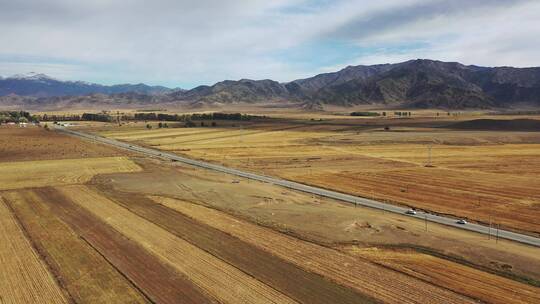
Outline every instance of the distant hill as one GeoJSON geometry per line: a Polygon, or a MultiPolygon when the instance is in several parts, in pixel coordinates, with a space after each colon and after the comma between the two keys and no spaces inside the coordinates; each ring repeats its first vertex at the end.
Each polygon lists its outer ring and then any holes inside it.
{"type": "Polygon", "coordinates": [[[306,79],[293,81],[303,90],[310,92],[308,99],[329,104],[347,105],[366,104],[388,104],[418,108],[485,108],[510,106],[517,103],[526,103],[540,107],[540,68],[513,68],[505,67],[493,68],[473,66],[466,66],[458,63],[427,60],[412,60],[403,63],[372,66],[376,69],[369,70],[367,66],[349,67],[333,74],[334,79],[344,79],[343,75],[351,75],[351,70],[370,71],[368,75],[365,71],[360,76],[345,81],[331,82],[314,90],[311,89],[321,75],[306,79]]]}
{"type": "Polygon", "coordinates": [[[540,106],[540,68],[520,68],[500,67],[494,68],[463,65],[459,63],[428,60],[412,60],[403,63],[366,66],[350,66],[336,72],[317,75],[311,78],[301,79],[286,83],[280,83],[270,80],[256,80],[224,81],[211,86],[202,86],[184,92],[168,94],[174,99],[185,102],[206,104],[243,102],[296,101],[301,103],[303,108],[310,109],[320,108],[326,105],[337,105],[346,106],[368,104],[416,108],[447,108],[452,109],[510,107],[516,104],[527,104],[533,106],[540,106]]]}
{"type": "Polygon", "coordinates": [[[211,86],[200,86],[188,91],[182,91],[171,93],[169,96],[175,99],[207,104],[247,103],[267,102],[283,100],[290,98],[289,90],[284,85],[272,80],[255,80],[244,79],[237,81],[228,80],[217,83],[211,86]]]}
{"type": "Polygon", "coordinates": [[[5,78],[0,78],[0,96],[13,94],[23,96],[43,97],[64,96],[71,96],[93,94],[97,93],[106,94],[113,94],[131,92],[141,93],[150,95],[163,94],[173,91],[171,89],[161,86],[150,86],[143,84],[123,84],[108,86],[78,81],[64,81],[58,80],[43,74],[30,73],[23,75],[16,75],[5,78]]]}
{"type": "Polygon", "coordinates": [[[395,64],[390,64],[350,66],[336,72],[317,75],[313,77],[282,83],[271,80],[225,80],[211,86],[203,85],[190,90],[171,89],[157,86],[148,86],[143,84],[106,86],[81,82],[64,82],[39,74],[11,77],[0,80],[0,105],[16,102],[27,104],[30,100],[36,107],[40,104],[49,105],[56,103],[75,104],[87,103],[99,105],[101,103],[111,105],[115,103],[142,104],[172,103],[193,106],[241,103],[295,102],[302,108],[311,110],[322,109],[326,105],[350,106],[355,105],[386,105],[394,107],[463,109],[470,108],[510,108],[516,106],[540,107],[540,68],[484,67],[423,59],[418,59],[395,64]],[[33,98],[16,98],[13,94],[33,98]],[[74,96],[89,95],[83,99],[74,96]]]}
{"type": "Polygon", "coordinates": [[[301,96],[312,95],[322,89],[331,86],[339,85],[352,80],[364,80],[381,73],[387,71],[392,68],[393,65],[389,64],[380,64],[382,65],[363,66],[365,65],[355,66],[349,66],[337,72],[320,74],[310,78],[297,80],[287,83],[286,86],[291,94],[301,96]]]}

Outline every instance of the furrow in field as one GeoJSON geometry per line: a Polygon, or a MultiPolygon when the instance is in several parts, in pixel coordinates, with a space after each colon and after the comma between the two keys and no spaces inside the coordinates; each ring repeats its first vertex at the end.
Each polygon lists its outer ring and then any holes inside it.
{"type": "MultiPolygon", "coordinates": [[[[68,198],[57,190],[48,188],[41,191],[48,199],[47,204],[51,209],[51,211],[73,228],[80,236],[126,277],[154,303],[183,303],[188,304],[215,303],[214,299],[207,295],[187,278],[171,267],[165,264],[157,257],[146,250],[141,246],[125,237],[88,211],[75,204],[68,198]]],[[[133,303],[133,301],[120,301],[124,303],[133,303]]]]}
{"type": "Polygon", "coordinates": [[[302,303],[319,304],[335,302],[344,304],[351,303],[371,303],[376,302],[370,297],[362,294],[350,288],[337,284],[318,274],[308,272],[301,268],[260,248],[224,232],[192,219],[174,210],[158,204],[143,196],[131,194],[122,198],[118,193],[114,200],[131,211],[171,232],[185,240],[234,266],[302,303]]]}
{"type": "Polygon", "coordinates": [[[108,132],[101,132],[100,135],[108,137],[115,138],[121,140],[135,140],[152,139],[152,138],[168,136],[173,137],[180,135],[200,133],[204,131],[202,131],[198,128],[191,128],[193,129],[185,128],[173,128],[169,129],[142,130],[134,131],[108,132]]]}
{"type": "Polygon", "coordinates": [[[181,142],[187,138],[188,140],[193,138],[197,138],[203,136],[214,135],[218,134],[231,132],[232,131],[225,129],[214,130],[207,131],[189,132],[184,132],[173,135],[167,135],[148,137],[137,137],[136,140],[141,140],[150,145],[161,145],[181,142]]]}
{"type": "Polygon", "coordinates": [[[436,257],[412,251],[408,252],[398,252],[390,250],[345,248],[352,254],[364,257],[386,266],[432,282],[436,284],[476,298],[487,303],[502,304],[513,303],[517,304],[540,303],[540,289],[535,287],[514,281],[469,267],[436,257]]]}
{"type": "Polygon", "coordinates": [[[145,298],[119,273],[101,256],[85,242],[68,226],[52,213],[49,206],[57,203],[56,198],[49,195],[50,190],[43,189],[5,193],[4,197],[19,219],[41,255],[44,256],[49,266],[59,279],[59,281],[77,303],[146,303],[145,298]]]}
{"type": "Polygon", "coordinates": [[[32,247],[15,219],[5,204],[3,198],[0,196],[0,263],[1,267],[0,274],[0,302],[8,304],[45,303],[69,303],[68,299],[64,296],[63,292],[57,284],[53,277],[32,247]]]}
{"type": "Polygon", "coordinates": [[[130,239],[139,243],[146,249],[185,275],[197,285],[224,303],[297,303],[290,298],[232,266],[152,223],[134,214],[98,193],[84,186],[69,186],[58,189],[77,204],[103,220],[130,239]]]}
{"type": "Polygon", "coordinates": [[[158,202],[187,215],[201,222],[231,234],[295,264],[309,271],[323,275],[374,297],[386,303],[473,303],[471,299],[454,292],[443,289],[406,275],[375,265],[371,262],[346,255],[335,250],[299,240],[247,222],[241,221],[217,211],[200,206],[173,199],[160,197],[152,197],[158,202]]]}
{"type": "Polygon", "coordinates": [[[229,130],[220,136],[216,136],[213,134],[202,134],[204,135],[195,134],[191,136],[178,139],[163,138],[161,139],[147,141],[147,144],[160,146],[160,149],[171,150],[171,147],[176,147],[179,145],[189,144],[190,146],[194,144],[198,145],[211,142],[213,144],[218,144],[224,141],[228,141],[234,138],[238,138],[237,140],[241,142],[247,137],[260,136],[276,138],[275,135],[286,130],[298,128],[301,126],[292,125],[294,126],[289,126],[276,128],[265,130],[252,129],[250,130],[229,130]],[[212,135],[210,136],[204,136],[206,135],[212,135]]]}

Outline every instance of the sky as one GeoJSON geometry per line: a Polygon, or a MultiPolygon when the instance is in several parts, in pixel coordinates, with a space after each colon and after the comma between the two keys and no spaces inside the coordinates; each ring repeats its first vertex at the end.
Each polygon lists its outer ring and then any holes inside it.
{"type": "Polygon", "coordinates": [[[6,76],[30,72],[43,73],[62,80],[81,80],[105,84],[140,83],[188,88],[229,79],[271,79],[283,82],[338,70],[349,65],[392,63],[421,58],[488,66],[540,66],[540,1],[514,0],[377,0],[199,0],[195,1],[175,0],[99,0],[85,1],[63,0],[0,0],[0,75],[6,76]]]}

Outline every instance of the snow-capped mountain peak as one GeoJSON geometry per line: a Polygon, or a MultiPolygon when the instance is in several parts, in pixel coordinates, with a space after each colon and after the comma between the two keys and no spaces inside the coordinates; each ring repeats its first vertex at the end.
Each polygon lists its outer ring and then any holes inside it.
{"type": "Polygon", "coordinates": [[[22,74],[18,74],[8,77],[7,79],[27,80],[42,80],[40,81],[47,80],[57,80],[47,75],[40,73],[31,72],[29,73],[22,74]]]}

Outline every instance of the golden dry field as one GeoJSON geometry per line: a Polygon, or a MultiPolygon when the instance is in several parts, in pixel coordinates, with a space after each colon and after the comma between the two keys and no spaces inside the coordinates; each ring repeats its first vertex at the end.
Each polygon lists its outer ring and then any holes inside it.
{"type": "MultiPolygon", "coordinates": [[[[363,261],[354,261],[349,257],[327,248],[304,242],[300,242],[296,239],[244,221],[215,210],[187,202],[163,197],[153,197],[154,201],[178,211],[194,219],[227,232],[243,240],[251,242],[275,254],[294,261],[312,271],[332,275],[335,279],[359,288],[368,288],[378,280],[383,280],[379,275],[369,276],[369,270],[374,266],[363,261]],[[343,260],[335,264],[338,257],[343,260]]],[[[536,288],[436,257],[410,250],[402,251],[375,248],[360,248],[356,246],[346,246],[342,250],[377,264],[383,265],[418,278],[483,301],[497,303],[532,303],[540,301],[540,297],[536,288]],[[520,290],[524,292],[517,297],[513,290],[520,290]],[[478,283],[474,286],[470,285],[471,279],[478,283]],[[498,295],[497,299],[492,299],[493,295],[498,295]]],[[[407,293],[411,288],[407,283],[399,280],[407,277],[393,276],[392,287],[389,283],[384,284],[392,289],[403,289],[402,293],[417,298],[422,295],[407,293]]],[[[429,286],[424,286],[425,291],[429,292],[429,286]]],[[[403,297],[398,299],[398,301],[405,301],[403,297]]]]}
{"type": "Polygon", "coordinates": [[[169,232],[152,223],[147,221],[112,202],[106,198],[84,187],[75,186],[60,189],[60,191],[70,198],[77,204],[88,210],[100,218],[105,219],[107,223],[127,237],[140,243],[148,250],[187,276],[196,284],[216,296],[220,301],[228,303],[294,303],[293,300],[246,275],[237,269],[212,256],[182,239],[175,236],[169,232]]]}
{"type": "Polygon", "coordinates": [[[27,303],[69,303],[64,296],[62,291],[55,281],[53,276],[47,269],[45,265],[33,248],[31,244],[26,238],[23,231],[5,204],[4,200],[0,196],[0,259],[2,267],[0,274],[0,292],[2,303],[18,303],[22,304],[27,303]]]}
{"type": "MultiPolygon", "coordinates": [[[[182,128],[145,130],[139,127],[101,129],[100,134],[106,136],[225,165],[306,183],[344,192],[485,223],[491,222],[506,228],[540,235],[540,179],[536,178],[540,172],[540,131],[506,130],[495,131],[472,127],[451,129],[451,124],[477,118],[476,115],[453,120],[421,117],[417,119],[374,119],[370,118],[325,120],[319,122],[297,119],[276,119],[274,123],[252,123],[241,128],[222,127],[212,128],[182,128]]],[[[512,120],[510,116],[498,120],[512,120]]]]}
{"type": "MultiPolygon", "coordinates": [[[[0,303],[382,303],[533,303],[539,301],[540,262],[537,248],[475,234],[430,223],[426,232],[424,221],[353,206],[264,183],[235,178],[225,174],[132,154],[51,131],[35,128],[17,129],[0,127],[1,140],[9,145],[0,150],[0,260],[7,269],[0,274],[0,303]],[[34,146],[37,152],[20,155],[34,146]]],[[[143,124],[115,127],[105,124],[82,124],[77,128],[103,132],[109,136],[150,145],[162,144],[173,151],[270,174],[288,174],[294,179],[343,173],[353,162],[373,156],[352,153],[357,147],[333,144],[339,136],[351,136],[364,132],[365,127],[345,124],[315,125],[280,119],[279,125],[271,121],[246,123],[240,128],[178,128],[146,130],[143,124]],[[304,147],[319,147],[320,159],[313,159],[315,152],[304,147]],[[243,146],[231,145],[238,137],[243,146]],[[265,154],[255,158],[250,150],[265,154]]],[[[404,154],[403,159],[390,155],[364,164],[379,173],[392,163],[400,170],[416,168],[414,155],[404,154]]],[[[522,133],[523,140],[535,135],[522,133]]]]}
{"type": "Polygon", "coordinates": [[[104,158],[65,159],[61,160],[47,160],[16,162],[4,162],[0,163],[0,190],[64,185],[84,183],[88,181],[94,176],[98,174],[102,174],[120,172],[132,172],[140,170],[137,165],[127,158],[123,157],[108,157],[104,158]]]}
{"type": "Polygon", "coordinates": [[[56,215],[52,211],[46,202],[54,198],[48,189],[34,189],[36,190],[17,191],[5,193],[3,197],[21,221],[25,230],[34,242],[41,255],[46,257],[48,263],[56,275],[62,278],[64,285],[73,299],[77,302],[110,303],[146,303],[144,297],[114,268],[97,252],[56,215]],[[69,255],[65,252],[69,248],[69,255]]]}

